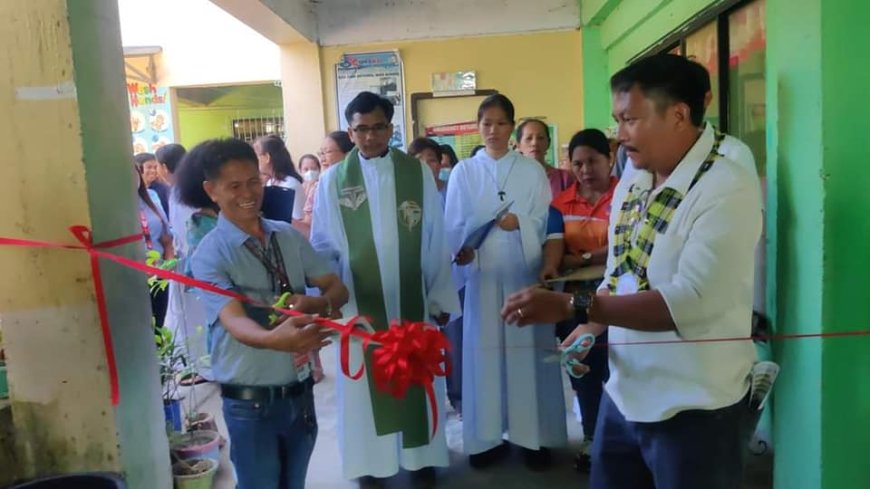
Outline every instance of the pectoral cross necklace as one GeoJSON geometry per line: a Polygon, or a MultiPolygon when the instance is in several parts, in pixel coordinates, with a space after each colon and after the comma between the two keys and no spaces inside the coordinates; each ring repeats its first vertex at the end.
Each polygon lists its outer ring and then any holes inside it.
{"type": "MultiPolygon", "coordinates": [[[[515,155],[511,163],[510,167],[506,175],[504,182],[500,186],[497,179],[491,172],[488,172],[493,181],[498,189],[497,194],[501,202],[504,202],[506,195],[505,188],[516,163],[517,159],[515,155]]],[[[497,174],[497,167],[496,169],[496,176],[497,174]]],[[[495,164],[498,165],[498,163],[495,164]]]]}

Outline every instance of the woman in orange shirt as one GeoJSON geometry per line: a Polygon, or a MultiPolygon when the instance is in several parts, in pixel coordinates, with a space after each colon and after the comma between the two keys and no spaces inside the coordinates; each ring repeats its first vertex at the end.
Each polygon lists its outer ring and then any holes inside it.
{"type": "MultiPolygon", "coordinates": [[[[559,268],[562,274],[584,269],[588,272],[584,280],[565,282],[565,292],[598,288],[603,276],[603,266],[606,262],[608,242],[608,228],[611,210],[611,202],[618,180],[611,176],[612,162],[610,144],[604,133],[596,129],[586,129],[574,135],[569,144],[569,153],[572,170],[577,181],[554,199],[552,206],[562,214],[564,223],[564,251],[559,268]]],[[[587,471],[590,463],[589,455],[604,384],[608,375],[608,358],[606,348],[593,348],[584,361],[592,370],[580,379],[571,378],[572,386],[577,394],[582,420],[584,439],[580,452],[574,460],[578,470],[587,471]]],[[[586,322],[586,317],[576,317],[557,326],[557,333],[562,340],[580,323],[586,322]]],[[[596,343],[606,343],[607,339],[605,333],[596,339],[596,343]]],[[[556,268],[551,262],[548,266],[556,268]]]]}

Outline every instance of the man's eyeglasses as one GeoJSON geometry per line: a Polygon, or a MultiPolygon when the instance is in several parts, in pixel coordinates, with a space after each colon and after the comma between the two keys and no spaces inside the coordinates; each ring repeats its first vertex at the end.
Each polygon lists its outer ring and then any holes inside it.
{"type": "Polygon", "coordinates": [[[393,126],[390,124],[377,124],[373,126],[365,126],[363,125],[351,128],[354,133],[358,135],[363,135],[368,133],[381,134],[393,126]]]}

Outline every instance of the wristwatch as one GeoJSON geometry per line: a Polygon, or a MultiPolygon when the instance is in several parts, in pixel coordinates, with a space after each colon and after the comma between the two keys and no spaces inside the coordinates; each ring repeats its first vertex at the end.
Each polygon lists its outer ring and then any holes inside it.
{"type": "Polygon", "coordinates": [[[582,314],[586,315],[588,320],[589,311],[594,301],[595,295],[594,293],[577,291],[571,297],[569,303],[576,317],[582,314]]]}
{"type": "Polygon", "coordinates": [[[584,264],[590,264],[593,256],[591,252],[586,252],[581,255],[581,257],[584,261],[584,264]]]}

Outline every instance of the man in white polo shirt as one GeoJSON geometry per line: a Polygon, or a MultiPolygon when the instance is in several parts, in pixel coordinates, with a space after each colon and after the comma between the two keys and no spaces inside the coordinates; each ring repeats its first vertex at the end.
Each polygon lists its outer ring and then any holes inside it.
{"type": "MultiPolygon", "coordinates": [[[[761,232],[761,203],[757,176],[745,166],[720,155],[723,136],[703,122],[705,88],[693,74],[693,63],[679,56],[662,53],[636,62],[612,76],[613,114],[619,126],[618,136],[639,171],[621,181],[613,197],[607,277],[596,295],[568,295],[530,288],[509,298],[503,311],[505,318],[525,325],[571,318],[576,308],[588,311],[589,324],[580,325],[564,345],[587,332],[597,336],[608,328],[610,376],[600,410],[592,452],[592,488],[700,488],[711,489],[740,487],[743,469],[742,455],[750,434],[749,375],[756,356],[752,341],[702,342],[693,341],[750,336],[754,251],[761,232]]],[[[582,365],[574,369],[577,374],[589,369],[582,365]]]]}

